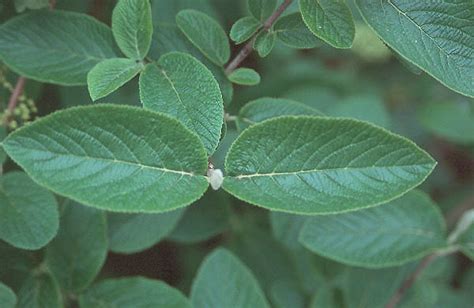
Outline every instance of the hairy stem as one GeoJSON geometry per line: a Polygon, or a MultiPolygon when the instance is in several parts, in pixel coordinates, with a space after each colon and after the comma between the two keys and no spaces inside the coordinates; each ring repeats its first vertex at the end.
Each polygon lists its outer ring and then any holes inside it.
{"type": "Polygon", "coordinates": [[[7,115],[8,115],[6,119],[4,125],[8,125],[8,124],[15,109],[17,105],[19,98],[23,92],[24,86],[25,86],[26,78],[24,77],[19,77],[16,84],[14,89],[10,97],[7,108],[7,115]]]}
{"type": "MultiPolygon", "coordinates": [[[[256,35],[251,39],[247,43],[238,53],[228,64],[225,69],[225,73],[228,75],[238,67],[248,56],[253,50],[253,46],[256,36],[256,35]]],[[[285,0],[268,19],[264,23],[261,31],[266,31],[271,28],[274,23],[294,0],[285,0]]]]}

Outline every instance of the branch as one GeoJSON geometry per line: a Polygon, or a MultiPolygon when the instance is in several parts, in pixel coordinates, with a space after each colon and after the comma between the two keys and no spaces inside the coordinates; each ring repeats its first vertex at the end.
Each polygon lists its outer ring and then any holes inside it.
{"type": "MultiPolygon", "coordinates": [[[[407,291],[411,288],[418,278],[423,271],[438,257],[446,255],[457,251],[457,248],[453,248],[449,249],[449,246],[447,250],[435,252],[427,256],[419,263],[417,267],[414,271],[408,278],[404,280],[402,284],[399,288],[391,298],[385,308],[395,308],[404,296],[407,291]]],[[[446,219],[448,226],[452,226],[455,222],[454,219],[458,220],[462,215],[464,213],[471,208],[473,208],[474,202],[474,197],[472,196],[455,206],[446,216],[445,220],[446,219]]]]}
{"type": "Polygon", "coordinates": [[[16,84],[14,89],[10,97],[7,108],[7,117],[6,117],[4,125],[8,125],[8,124],[13,113],[17,105],[19,98],[21,95],[23,91],[26,80],[26,78],[24,77],[19,77],[16,84]]]}
{"type": "MultiPolygon", "coordinates": [[[[247,43],[239,52],[228,64],[225,69],[226,76],[233,71],[242,63],[253,50],[253,45],[256,38],[256,34],[252,39],[247,42],[247,43]]],[[[274,23],[294,0],[285,0],[277,9],[264,23],[261,31],[267,31],[272,27],[274,23]]]]}

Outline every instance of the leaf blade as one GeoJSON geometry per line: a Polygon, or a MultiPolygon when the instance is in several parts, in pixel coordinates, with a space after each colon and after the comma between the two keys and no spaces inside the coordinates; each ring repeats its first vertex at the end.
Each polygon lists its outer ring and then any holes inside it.
{"type": "Polygon", "coordinates": [[[83,204],[102,209],[121,212],[146,212],[155,213],[167,211],[187,205],[201,197],[209,184],[204,176],[207,169],[207,156],[199,138],[177,121],[166,116],[138,108],[108,105],[98,105],[72,108],[55,113],[12,133],[4,142],[4,148],[11,157],[30,174],[35,181],[48,188],[83,204]]]}
{"type": "Polygon", "coordinates": [[[245,130],[233,144],[226,158],[226,176],[224,180],[223,188],[238,198],[253,204],[273,210],[303,214],[327,214],[354,210],[379,205],[400,196],[424,181],[436,164],[432,158],[409,140],[367,123],[349,119],[337,119],[300,116],[302,117],[281,117],[256,124],[245,130]]]}

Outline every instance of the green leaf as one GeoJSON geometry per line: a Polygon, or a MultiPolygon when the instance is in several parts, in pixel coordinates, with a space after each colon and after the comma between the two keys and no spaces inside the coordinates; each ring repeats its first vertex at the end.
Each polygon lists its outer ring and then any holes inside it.
{"type": "Polygon", "coordinates": [[[469,228],[460,235],[457,242],[461,247],[460,248],[462,252],[472,260],[474,260],[474,223],[471,222],[471,224],[469,228]]]}
{"type": "Polygon", "coordinates": [[[168,238],[173,241],[187,244],[199,242],[207,240],[223,232],[229,227],[231,210],[230,209],[230,201],[226,193],[219,191],[217,192],[209,190],[203,197],[194,204],[188,207],[175,228],[168,238]]]}
{"type": "Polygon", "coordinates": [[[298,286],[287,282],[277,281],[272,286],[270,292],[270,296],[273,307],[278,308],[305,308],[305,298],[298,286]]]}
{"type": "Polygon", "coordinates": [[[32,9],[34,10],[48,7],[49,5],[49,0],[14,0],[15,7],[16,11],[20,13],[26,10],[27,9],[32,9]]]}
{"type": "Polygon", "coordinates": [[[58,230],[59,218],[57,207],[57,203],[53,195],[47,190],[39,186],[35,183],[23,172],[10,172],[0,177],[0,239],[1,239],[18,248],[25,249],[38,249],[46,245],[56,234],[58,230]]]}
{"type": "Polygon", "coordinates": [[[223,249],[217,249],[205,258],[199,269],[196,277],[193,283],[191,293],[191,301],[194,307],[227,308],[270,307],[255,278],[251,272],[240,260],[227,250],[223,249]]]}
{"type": "Polygon", "coordinates": [[[236,21],[232,26],[230,33],[230,37],[236,44],[240,44],[249,39],[254,35],[261,26],[260,21],[251,16],[246,16],[236,21]]]}
{"type": "Polygon", "coordinates": [[[265,97],[249,102],[240,110],[238,118],[239,122],[239,127],[244,127],[273,118],[291,115],[322,115],[322,113],[315,109],[295,101],[287,99],[265,97]]]}
{"type": "Polygon", "coordinates": [[[304,214],[325,214],[342,212],[360,209],[382,204],[398,197],[423,182],[433,169],[436,163],[429,155],[409,140],[367,123],[349,119],[338,119],[301,116],[303,117],[282,117],[257,124],[245,130],[233,144],[226,158],[226,173],[223,188],[241,200],[273,210],[304,214]]]}
{"type": "Polygon", "coordinates": [[[299,239],[302,244],[312,251],[325,257],[333,259],[339,262],[362,267],[385,267],[399,265],[418,259],[438,249],[446,246],[445,227],[441,213],[434,203],[422,192],[412,191],[402,197],[381,206],[360,211],[328,216],[313,217],[307,221],[301,231],[299,239]]]}
{"type": "Polygon", "coordinates": [[[107,229],[106,220],[104,212],[77,204],[69,203],[63,209],[59,233],[47,248],[46,253],[46,263],[51,272],[60,284],[62,289],[73,292],[78,292],[84,290],[94,279],[99,272],[106,259],[108,247],[107,238],[107,229]]]}
{"type": "Polygon", "coordinates": [[[8,287],[2,283],[0,281],[0,307],[7,308],[16,308],[17,298],[14,292],[8,287]]]}
{"type": "Polygon", "coordinates": [[[272,14],[275,9],[277,4],[277,0],[248,0],[247,3],[248,10],[253,17],[262,22],[266,21],[267,18],[272,14]]]}
{"type": "Polygon", "coordinates": [[[400,286],[404,279],[414,270],[414,266],[411,264],[406,266],[374,270],[370,270],[352,267],[347,269],[346,278],[345,276],[343,289],[346,306],[365,308],[383,308],[400,286]]]}
{"type": "Polygon", "coordinates": [[[210,71],[201,63],[189,55],[182,53],[173,52],[162,56],[156,64],[148,64],[140,77],[140,98],[145,108],[169,115],[179,120],[188,128],[197,133],[203,142],[208,153],[212,154],[216,148],[220,139],[224,113],[222,96],[217,82],[210,71]]]}
{"type": "Polygon", "coordinates": [[[0,59],[18,74],[35,80],[63,85],[81,85],[86,84],[87,72],[104,59],[117,57],[116,47],[110,28],[87,15],[56,10],[52,11],[42,10],[27,14],[23,14],[8,21],[0,27],[0,59]]]}
{"type": "Polygon", "coordinates": [[[81,295],[79,299],[80,308],[99,307],[111,307],[118,308],[141,307],[155,307],[178,308],[191,308],[189,301],[182,293],[175,289],[160,281],[139,277],[129,277],[131,278],[110,279],[102,281],[94,285],[81,295]]]}
{"type": "Polygon", "coordinates": [[[56,192],[86,205],[118,212],[163,212],[185,206],[200,198],[208,186],[205,174],[208,162],[204,147],[198,137],[177,121],[164,115],[133,107],[106,105],[70,108],[45,117],[10,134],[3,143],[6,152],[37,182],[56,192]]]}
{"type": "Polygon", "coordinates": [[[142,60],[147,54],[150,48],[153,31],[151,9],[149,0],[119,0],[113,11],[112,18],[112,29],[114,37],[121,51],[128,57],[135,60],[142,60]]]}
{"type": "Polygon", "coordinates": [[[426,129],[435,134],[457,143],[466,144],[470,144],[474,143],[474,107],[469,106],[468,102],[460,103],[453,102],[449,103],[430,103],[423,106],[419,112],[419,118],[421,123],[426,129]]]}
{"type": "Polygon", "coordinates": [[[159,242],[172,231],[182,216],[184,210],[178,210],[161,214],[134,214],[108,213],[108,233],[110,250],[117,253],[123,253],[127,254],[140,252],[151,247],[159,242]]]}
{"type": "Polygon", "coordinates": [[[304,22],[312,33],[319,38],[336,48],[351,48],[355,34],[355,27],[351,11],[344,0],[299,0],[302,17],[304,22]]]}
{"type": "MultiPolygon", "coordinates": [[[[5,126],[0,126],[0,143],[5,139],[7,135],[7,131],[5,126]]],[[[7,156],[4,150],[3,151],[3,147],[0,147],[0,165],[4,164],[7,158],[7,156]]]]}
{"type": "Polygon", "coordinates": [[[464,0],[454,1],[450,0],[436,1],[392,1],[384,0],[375,2],[370,0],[357,0],[356,2],[363,17],[366,21],[389,47],[393,49],[404,58],[422,69],[449,88],[470,97],[474,97],[474,37],[472,33],[472,25],[474,21],[474,6],[471,0],[464,0]]]}
{"type": "Polygon", "coordinates": [[[311,31],[309,31],[302,18],[300,13],[295,13],[279,18],[274,27],[274,30],[279,40],[286,45],[293,48],[304,49],[313,48],[321,45],[321,41],[314,36],[311,31]]]}
{"type": "Polygon", "coordinates": [[[39,274],[30,276],[23,284],[18,293],[18,301],[17,308],[59,308],[63,307],[63,301],[60,289],[57,283],[51,275],[46,273],[39,274]]]}
{"type": "Polygon", "coordinates": [[[254,47],[257,51],[260,57],[265,57],[270,53],[273,48],[275,44],[276,37],[276,33],[272,31],[261,31],[257,36],[254,43],[254,47]]]}
{"type": "Polygon", "coordinates": [[[115,91],[134,77],[143,69],[144,65],[141,63],[131,59],[119,58],[114,58],[105,60],[99,63],[88,73],[87,80],[89,92],[92,100],[96,100],[106,96],[115,91]]]}
{"type": "Polygon", "coordinates": [[[255,70],[248,68],[239,68],[235,70],[228,76],[229,80],[236,84],[249,86],[253,86],[259,84],[260,82],[260,75],[255,70]]]}
{"type": "Polygon", "coordinates": [[[218,65],[224,65],[229,60],[230,54],[230,48],[227,36],[225,32],[219,24],[219,23],[207,15],[195,10],[188,9],[178,13],[176,17],[176,21],[179,28],[185,35],[209,60],[218,65]]]}
{"type": "Polygon", "coordinates": [[[296,215],[278,212],[270,212],[270,218],[273,236],[280,242],[288,248],[292,250],[297,250],[302,247],[298,240],[299,235],[302,228],[304,224],[308,219],[309,217],[305,215],[296,215]]]}

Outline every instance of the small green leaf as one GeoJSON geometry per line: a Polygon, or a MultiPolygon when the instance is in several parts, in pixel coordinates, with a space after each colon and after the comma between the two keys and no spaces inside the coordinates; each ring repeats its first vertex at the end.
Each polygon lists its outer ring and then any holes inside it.
{"type": "Polygon", "coordinates": [[[267,18],[272,14],[275,9],[277,4],[277,0],[247,0],[247,4],[248,10],[251,14],[253,17],[262,22],[266,21],[267,18]]]}
{"type": "Polygon", "coordinates": [[[117,253],[123,253],[127,254],[140,252],[151,247],[156,244],[171,232],[178,222],[184,212],[182,209],[174,211],[160,214],[134,214],[108,213],[108,233],[110,250],[117,253]]]}
{"type": "Polygon", "coordinates": [[[77,204],[69,203],[63,208],[59,233],[47,248],[46,253],[46,263],[51,272],[60,284],[62,289],[73,292],[78,292],[84,290],[94,279],[99,272],[106,258],[108,248],[106,232],[107,232],[106,220],[104,212],[77,204]]]}
{"type": "MultiPolygon", "coordinates": [[[[3,147],[0,147],[0,165],[1,165],[6,162],[7,156],[7,155],[4,150],[3,147]]],[[[7,134],[7,130],[6,130],[5,126],[0,126],[0,143],[6,138],[7,134]]]]}
{"type": "Polygon", "coordinates": [[[230,202],[227,194],[220,191],[214,192],[216,191],[209,190],[203,197],[194,204],[188,207],[175,228],[168,238],[173,241],[187,244],[199,242],[207,240],[223,232],[229,227],[230,217],[230,202]]]}
{"type": "Polygon", "coordinates": [[[30,9],[34,10],[48,7],[49,5],[49,0],[15,0],[14,2],[16,11],[20,13],[26,10],[26,9],[30,9]]]}
{"type": "Polygon", "coordinates": [[[422,106],[419,112],[419,118],[422,125],[428,130],[439,136],[447,139],[456,143],[467,144],[474,144],[474,105],[472,108],[468,102],[456,103],[458,102],[451,102],[449,103],[430,103],[422,106]]]}
{"type": "Polygon", "coordinates": [[[173,52],[162,56],[157,63],[147,65],[140,77],[140,98],[145,108],[169,115],[179,120],[188,128],[197,133],[203,142],[209,154],[213,153],[217,146],[220,139],[224,111],[222,96],[217,82],[210,71],[201,63],[189,55],[182,53],[173,52]]]}
{"type": "Polygon", "coordinates": [[[63,307],[63,301],[60,289],[55,279],[49,273],[42,273],[37,275],[31,275],[23,284],[18,293],[18,302],[17,307],[22,308],[32,307],[45,308],[59,308],[63,307]]]}
{"type": "Polygon", "coordinates": [[[194,307],[244,308],[251,307],[270,307],[261,289],[250,270],[236,257],[231,253],[224,249],[217,249],[205,258],[199,269],[196,277],[193,283],[191,293],[191,300],[194,307]]]}
{"type": "Polygon", "coordinates": [[[255,70],[248,68],[239,68],[235,70],[228,76],[229,80],[236,84],[250,86],[252,86],[256,85],[260,83],[260,76],[255,70]]]}
{"type": "Polygon", "coordinates": [[[42,10],[27,14],[23,14],[8,21],[0,27],[0,59],[18,74],[35,80],[63,85],[81,85],[86,84],[87,74],[95,65],[105,59],[117,57],[116,47],[110,28],[87,15],[56,10],[52,11],[42,10]]]}
{"type": "Polygon", "coordinates": [[[276,37],[276,33],[272,31],[261,31],[257,36],[254,43],[254,47],[257,51],[260,57],[265,57],[270,53],[273,48],[275,44],[276,37]]]}
{"type": "Polygon", "coordinates": [[[472,26],[474,22],[474,8],[472,0],[445,1],[393,1],[383,0],[375,2],[371,0],[357,0],[356,3],[364,19],[383,41],[408,61],[413,63],[451,89],[468,96],[474,97],[474,67],[473,63],[474,45],[474,37],[472,33],[472,26]]]}
{"type": "Polygon", "coordinates": [[[91,97],[94,101],[108,95],[116,90],[134,77],[143,69],[144,65],[136,60],[121,58],[114,58],[105,60],[99,63],[88,73],[87,80],[89,92],[91,97]]]}
{"type": "Polygon", "coordinates": [[[344,0],[300,0],[299,3],[303,21],[314,35],[336,48],[351,48],[355,34],[355,27],[351,11],[344,0]]]}
{"type": "Polygon", "coordinates": [[[409,140],[367,123],[349,119],[302,117],[281,117],[256,124],[245,130],[233,144],[226,158],[226,175],[223,186],[226,191],[243,200],[273,210],[304,214],[325,214],[349,211],[379,205],[398,197],[423,182],[437,164],[428,154],[409,140]]]}
{"type": "Polygon", "coordinates": [[[46,245],[57,233],[59,221],[57,203],[53,195],[47,190],[39,186],[35,183],[23,172],[10,172],[0,177],[0,239],[1,239],[18,248],[25,249],[38,249],[46,245]]]}
{"type": "Polygon", "coordinates": [[[230,54],[230,48],[227,36],[225,32],[219,24],[219,23],[207,15],[198,11],[189,9],[179,12],[176,17],[176,21],[180,29],[186,36],[209,60],[218,65],[224,65],[229,60],[230,54]]]}
{"type": "Polygon", "coordinates": [[[8,287],[2,283],[0,281],[0,307],[7,308],[16,308],[17,298],[14,292],[8,287]]]}
{"type": "Polygon", "coordinates": [[[335,260],[339,262],[362,267],[385,267],[399,265],[418,259],[438,249],[446,246],[445,227],[443,218],[439,210],[426,194],[420,192],[413,191],[400,198],[378,207],[355,212],[341,214],[337,215],[313,217],[307,221],[301,231],[300,242],[312,251],[321,255],[335,260]]]}
{"type": "Polygon", "coordinates": [[[472,260],[474,260],[474,223],[471,222],[471,223],[468,229],[462,233],[458,239],[457,243],[461,246],[461,251],[472,260]]]}
{"type": "Polygon", "coordinates": [[[110,279],[102,281],[94,285],[81,295],[79,299],[80,308],[101,307],[127,308],[134,307],[155,307],[178,308],[191,308],[189,301],[181,292],[169,286],[161,281],[138,277],[128,277],[130,278],[110,279]]]}
{"type": "Polygon", "coordinates": [[[200,198],[208,186],[205,174],[208,162],[206,152],[199,138],[177,121],[164,115],[133,107],[105,105],[70,108],[45,117],[10,134],[3,144],[8,155],[27,171],[34,180],[56,192],[86,205],[118,212],[163,212],[185,206],[200,198]]]}
{"type": "Polygon", "coordinates": [[[112,28],[113,34],[118,45],[122,52],[128,57],[135,60],[142,60],[147,54],[150,48],[153,30],[151,11],[149,0],[119,0],[113,11],[112,18],[112,28]]]}
{"type": "Polygon", "coordinates": [[[291,115],[308,115],[321,116],[323,114],[317,110],[301,103],[288,99],[264,97],[247,103],[239,112],[238,121],[239,128],[241,128],[273,118],[291,115]]]}
{"type": "Polygon", "coordinates": [[[315,37],[305,24],[302,18],[300,13],[295,13],[279,18],[275,25],[274,30],[278,39],[283,43],[288,46],[294,48],[302,49],[313,48],[321,45],[321,41],[315,37]]]}
{"type": "Polygon", "coordinates": [[[249,39],[254,35],[261,26],[261,22],[253,17],[251,16],[246,16],[236,21],[232,26],[230,33],[230,37],[236,44],[240,44],[249,39]]]}

